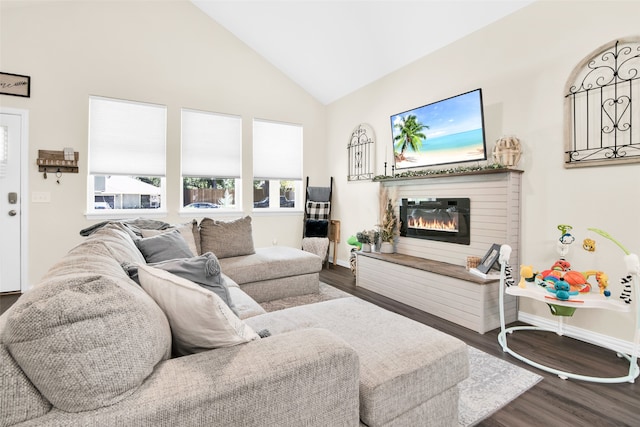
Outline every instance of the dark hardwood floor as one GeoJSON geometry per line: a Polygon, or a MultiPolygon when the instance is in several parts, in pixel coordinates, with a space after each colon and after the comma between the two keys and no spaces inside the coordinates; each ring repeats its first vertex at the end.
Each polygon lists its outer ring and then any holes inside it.
{"type": "MultiPolygon", "coordinates": [[[[367,290],[355,286],[355,279],[348,267],[332,266],[322,270],[320,274],[321,281],[379,306],[450,334],[485,352],[542,375],[544,379],[504,408],[479,424],[484,427],[557,426],[640,426],[640,393],[636,383],[605,384],[561,379],[555,375],[536,369],[504,353],[497,341],[498,329],[481,334],[367,290]]],[[[625,376],[628,371],[628,363],[609,350],[553,333],[527,331],[514,333],[509,338],[509,346],[529,358],[555,368],[592,376],[625,376]]]]}
{"type": "Polygon", "coordinates": [[[0,294],[0,314],[4,313],[11,305],[13,305],[21,295],[20,293],[4,293],[0,294]]]}
{"type": "MultiPolygon", "coordinates": [[[[452,335],[485,352],[542,375],[544,379],[504,408],[479,424],[484,427],[559,426],[567,427],[582,426],[640,426],[640,393],[637,384],[626,383],[616,384],[602,384],[572,380],[564,380],[525,364],[502,352],[497,340],[498,328],[483,335],[380,295],[355,286],[355,279],[348,268],[332,266],[321,270],[320,277],[322,281],[344,291],[382,307],[452,335]]],[[[520,332],[509,337],[509,346],[541,363],[561,369],[593,376],[624,376],[629,366],[611,351],[566,337],[560,337],[553,333],[531,332],[520,332]]],[[[2,294],[0,298],[0,312],[5,312],[20,296],[2,294]]]]}

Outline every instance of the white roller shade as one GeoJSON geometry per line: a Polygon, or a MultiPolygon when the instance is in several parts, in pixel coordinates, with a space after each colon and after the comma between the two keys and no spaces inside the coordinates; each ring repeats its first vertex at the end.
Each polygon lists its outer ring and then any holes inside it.
{"type": "Polygon", "coordinates": [[[205,177],[240,178],[242,166],[241,159],[242,133],[242,122],[240,117],[206,112],[182,109],[182,175],[188,177],[205,177]]]}
{"type": "Polygon", "coordinates": [[[254,179],[267,180],[275,179],[282,180],[302,180],[302,162],[303,128],[299,125],[272,122],[260,120],[253,120],[253,161],[254,179]]]}
{"type": "Polygon", "coordinates": [[[99,97],[90,97],[89,138],[89,174],[98,175],[165,176],[166,112],[165,106],[99,97]]]}

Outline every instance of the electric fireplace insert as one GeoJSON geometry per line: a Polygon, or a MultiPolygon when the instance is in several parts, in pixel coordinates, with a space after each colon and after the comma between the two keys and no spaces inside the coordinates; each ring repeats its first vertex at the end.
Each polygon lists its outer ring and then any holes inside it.
{"type": "Polygon", "coordinates": [[[470,244],[470,198],[434,198],[426,197],[419,199],[403,199],[400,208],[400,236],[468,245],[470,244]]]}

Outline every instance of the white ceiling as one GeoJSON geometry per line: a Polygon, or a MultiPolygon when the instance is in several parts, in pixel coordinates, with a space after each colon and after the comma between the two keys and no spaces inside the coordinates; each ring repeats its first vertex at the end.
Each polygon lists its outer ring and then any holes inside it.
{"type": "Polygon", "coordinates": [[[250,1],[190,0],[198,7],[302,87],[320,102],[326,105],[386,75],[533,2],[535,0],[448,0],[344,1],[332,0],[316,1],[308,0],[286,1],[250,1]]]}

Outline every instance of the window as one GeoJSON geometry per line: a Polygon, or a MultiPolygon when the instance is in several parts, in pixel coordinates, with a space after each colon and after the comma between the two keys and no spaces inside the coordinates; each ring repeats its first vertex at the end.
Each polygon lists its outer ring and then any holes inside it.
{"type": "Polygon", "coordinates": [[[166,106],[92,96],[90,100],[89,117],[89,141],[88,194],[87,213],[95,213],[116,210],[159,210],[164,207],[165,191],[166,106]]]}
{"type": "Polygon", "coordinates": [[[302,210],[302,159],[303,131],[302,126],[298,125],[258,120],[253,121],[253,154],[254,188],[253,203],[255,209],[302,210]]]}
{"type": "Polygon", "coordinates": [[[240,206],[241,170],[242,121],[240,117],[206,112],[183,109],[181,114],[182,120],[182,176],[183,190],[182,205],[184,210],[199,209],[236,209],[240,206]]]}

